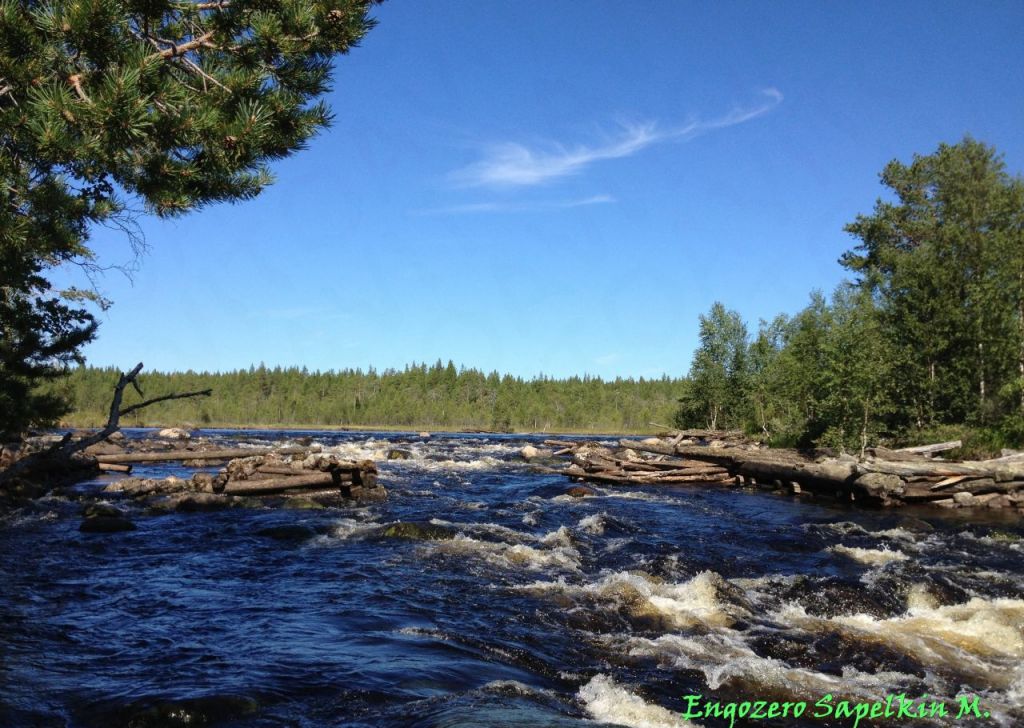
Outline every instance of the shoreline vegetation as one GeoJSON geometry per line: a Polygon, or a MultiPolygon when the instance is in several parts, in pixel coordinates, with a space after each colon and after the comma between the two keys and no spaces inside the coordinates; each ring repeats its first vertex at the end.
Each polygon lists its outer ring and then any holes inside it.
{"type": "MultiPolygon", "coordinates": [[[[646,434],[660,431],[653,423],[669,423],[675,415],[684,383],[678,378],[604,380],[588,376],[557,379],[541,376],[531,379],[483,372],[438,361],[434,365],[412,364],[401,370],[371,370],[310,371],[305,368],[258,367],[222,373],[196,372],[147,372],[144,376],[146,393],[212,389],[214,396],[196,401],[179,400],[159,403],[122,420],[123,427],[188,425],[195,428],[286,429],[375,429],[384,430],[564,434],[646,434]]],[[[120,374],[115,368],[78,367],[51,385],[54,393],[69,400],[73,410],[61,422],[74,427],[96,427],[107,421],[111,388],[120,374]]]]}

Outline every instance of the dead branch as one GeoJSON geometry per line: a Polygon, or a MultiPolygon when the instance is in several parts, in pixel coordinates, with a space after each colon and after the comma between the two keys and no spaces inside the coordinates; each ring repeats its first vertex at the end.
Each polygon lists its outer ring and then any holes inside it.
{"type": "Polygon", "coordinates": [[[45,463],[67,462],[76,454],[95,444],[102,442],[120,429],[120,420],[123,416],[154,404],[165,401],[212,395],[211,389],[192,392],[167,394],[122,408],[123,392],[129,384],[143,397],[137,378],[144,365],[141,361],[129,372],[121,374],[114,390],[106,425],[99,431],[78,440],[72,440],[72,434],[68,433],[52,447],[21,459],[0,474],[0,483],[17,476],[22,475],[45,463]]]}

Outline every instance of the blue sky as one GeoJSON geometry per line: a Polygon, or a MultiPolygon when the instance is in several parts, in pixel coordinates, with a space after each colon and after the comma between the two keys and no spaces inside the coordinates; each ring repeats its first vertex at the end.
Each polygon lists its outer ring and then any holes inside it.
{"type": "MultiPolygon", "coordinates": [[[[336,123],[298,154],[273,167],[278,181],[255,201],[209,208],[179,220],[143,222],[150,248],[132,282],[113,272],[100,283],[115,305],[101,316],[100,336],[86,351],[90,364],[129,367],[141,359],[151,369],[227,370],[260,363],[321,369],[402,367],[412,361],[454,360],[458,364],[522,375],[660,376],[685,374],[696,342],[698,316],[717,299],[741,313],[753,330],[758,320],[803,307],[812,288],[832,289],[844,276],[836,258],[855,243],[841,228],[882,194],[877,175],[888,160],[926,153],[969,134],[1001,150],[1012,172],[1024,172],[1024,2],[719,3],[574,1],[392,0],[374,10],[379,23],[359,48],[337,62],[331,103],[336,123]]],[[[98,230],[93,241],[105,264],[129,259],[128,243],[118,234],[98,230]]]]}

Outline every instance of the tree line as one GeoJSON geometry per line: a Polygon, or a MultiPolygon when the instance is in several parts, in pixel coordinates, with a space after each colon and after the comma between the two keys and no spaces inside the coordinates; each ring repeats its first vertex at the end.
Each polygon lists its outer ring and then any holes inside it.
{"type": "MultiPolygon", "coordinates": [[[[305,368],[268,368],[262,365],[229,372],[154,372],[140,376],[147,395],[170,391],[213,389],[214,396],[200,401],[180,400],[158,404],[125,419],[124,426],[148,424],[237,425],[374,426],[505,431],[566,431],[621,432],[650,430],[650,422],[670,422],[676,408],[683,381],[665,376],[657,379],[617,379],[610,381],[588,376],[557,379],[541,376],[529,379],[463,368],[439,361],[432,365],[412,364],[401,370],[310,371],[305,368]]],[[[106,421],[112,388],[120,373],[114,368],[82,367],[73,368],[65,377],[48,385],[52,393],[71,402],[74,408],[65,423],[92,427],[106,421]]]]}
{"type": "Polygon", "coordinates": [[[845,228],[858,242],[839,262],[853,275],[828,297],[816,290],[807,306],[796,314],[762,321],[752,333],[740,316],[718,301],[700,319],[700,337],[675,421],[682,426],[740,427],[761,434],[775,444],[838,446],[863,449],[868,443],[917,440],[966,426],[989,445],[1020,446],[1024,440],[1024,180],[1008,172],[1003,158],[992,148],[969,137],[954,145],[943,144],[930,156],[917,155],[909,165],[893,160],[880,175],[887,196],[877,201],[871,214],[859,216],[845,228]]]}

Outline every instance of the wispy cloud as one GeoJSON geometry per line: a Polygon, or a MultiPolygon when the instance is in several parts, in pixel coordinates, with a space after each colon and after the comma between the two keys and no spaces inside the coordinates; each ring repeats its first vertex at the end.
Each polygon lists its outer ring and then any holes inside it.
{"type": "Polygon", "coordinates": [[[706,121],[696,120],[680,126],[661,128],[654,122],[622,125],[619,132],[601,144],[568,146],[560,143],[552,143],[543,148],[532,148],[520,143],[508,142],[491,146],[480,160],[451,173],[450,180],[461,187],[511,187],[532,186],[579,173],[595,162],[631,156],[655,144],[671,141],[685,141],[707,132],[741,124],[766,114],[782,102],[783,96],[775,87],[761,90],[762,101],[759,105],[734,109],[722,117],[706,121]]]}
{"type": "Polygon", "coordinates": [[[616,202],[615,198],[606,194],[600,194],[580,199],[548,201],[518,202],[487,202],[473,203],[421,210],[418,214],[434,215],[461,214],[509,213],[554,210],[560,210],[604,204],[608,204],[616,202]]]}

